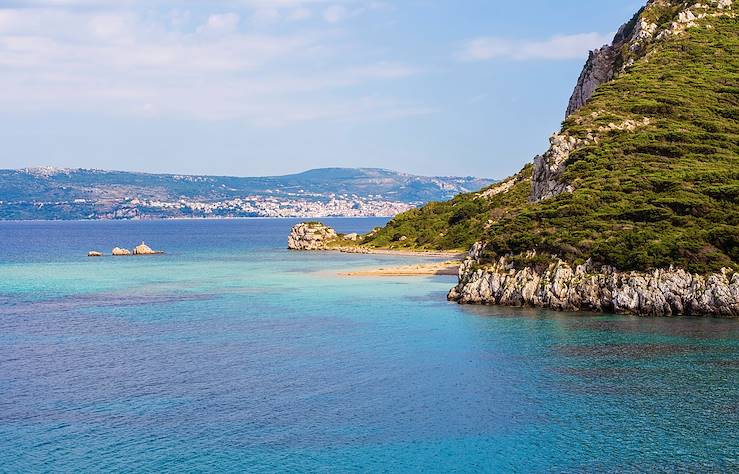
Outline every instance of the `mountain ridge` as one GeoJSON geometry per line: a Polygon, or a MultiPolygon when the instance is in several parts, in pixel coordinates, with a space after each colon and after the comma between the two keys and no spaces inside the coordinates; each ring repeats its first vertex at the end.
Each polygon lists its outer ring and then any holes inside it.
{"type": "Polygon", "coordinates": [[[105,219],[191,217],[253,217],[390,216],[433,200],[445,200],[458,193],[484,187],[495,180],[475,177],[425,177],[378,168],[320,168],[282,176],[244,177],[153,173],[77,168],[36,167],[0,170],[0,219],[105,219]]]}

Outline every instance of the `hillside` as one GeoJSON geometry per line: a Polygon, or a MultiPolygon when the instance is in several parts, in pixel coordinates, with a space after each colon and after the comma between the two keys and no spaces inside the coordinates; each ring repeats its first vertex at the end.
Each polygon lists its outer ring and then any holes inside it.
{"type": "Polygon", "coordinates": [[[354,216],[393,215],[430,201],[448,199],[459,193],[479,189],[490,184],[493,180],[468,177],[423,177],[380,169],[365,168],[359,169],[337,168],[317,169],[293,175],[266,177],[228,177],[155,174],[79,169],[34,168],[19,170],[0,170],[0,219],[95,219],[183,217],[232,217],[255,216],[277,217],[354,216]]]}
{"type": "Polygon", "coordinates": [[[590,259],[595,264],[611,265],[621,270],[647,270],[676,266],[700,274],[726,267],[739,269],[739,18],[731,0],[702,1],[652,0],[619,30],[612,44],[592,53],[573,93],[561,131],[551,138],[551,148],[514,177],[477,193],[463,194],[446,203],[433,203],[397,216],[385,228],[365,238],[365,245],[436,249],[468,248],[477,240],[485,243],[480,262],[491,262],[503,255],[514,255],[520,264],[532,259],[542,263],[553,255],[576,265],[590,259]],[[536,258],[527,253],[536,250],[536,258]]]}

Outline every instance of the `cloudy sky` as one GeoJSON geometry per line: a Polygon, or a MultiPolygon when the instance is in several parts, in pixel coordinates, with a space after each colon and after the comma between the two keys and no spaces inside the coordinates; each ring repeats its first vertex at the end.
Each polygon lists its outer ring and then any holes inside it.
{"type": "Polygon", "coordinates": [[[640,7],[644,0],[530,0],[526,2],[483,0],[0,0],[0,168],[44,165],[202,174],[243,175],[280,174],[324,166],[383,167],[420,174],[504,177],[547,148],[547,137],[560,126],[569,95],[589,50],[601,45],[640,7]]]}

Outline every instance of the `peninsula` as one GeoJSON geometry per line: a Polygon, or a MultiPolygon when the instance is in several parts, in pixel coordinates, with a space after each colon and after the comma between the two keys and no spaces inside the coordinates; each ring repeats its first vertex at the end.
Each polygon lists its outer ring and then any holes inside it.
{"type": "Polygon", "coordinates": [[[310,250],[339,248],[413,250],[471,250],[459,270],[459,284],[449,292],[449,299],[461,303],[531,306],[571,311],[590,310],[643,315],[693,315],[739,317],[739,19],[732,0],[651,0],[616,33],[612,43],[591,53],[572,94],[561,131],[552,136],[550,148],[514,176],[478,192],[464,193],[447,202],[433,203],[398,215],[383,228],[349,239],[325,229],[317,231],[323,237],[311,240],[313,231],[297,237],[296,249],[310,240],[310,250]]]}

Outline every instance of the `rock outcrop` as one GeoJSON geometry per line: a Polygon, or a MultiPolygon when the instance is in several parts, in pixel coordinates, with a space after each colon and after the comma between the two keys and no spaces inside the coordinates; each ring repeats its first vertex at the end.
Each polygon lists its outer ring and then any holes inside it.
{"type": "Polygon", "coordinates": [[[88,253],[88,257],[102,257],[103,255],[101,252],[97,251],[91,251],[89,252],[88,253]]]}
{"type": "Polygon", "coordinates": [[[574,150],[581,145],[581,141],[566,134],[555,134],[550,139],[550,149],[543,155],[536,156],[534,160],[534,166],[532,178],[532,187],[530,201],[535,202],[553,197],[564,192],[572,192],[572,186],[561,179],[566,165],[566,161],[574,150]]]}
{"type": "Polygon", "coordinates": [[[589,263],[573,267],[558,258],[542,269],[534,265],[517,268],[505,257],[491,264],[480,264],[479,259],[483,246],[477,243],[470,252],[470,256],[460,268],[458,285],[449,292],[448,299],[459,303],[538,307],[564,311],[592,310],[625,314],[659,316],[693,315],[700,316],[739,317],[739,273],[726,269],[718,273],[704,276],[673,268],[644,272],[621,272],[606,266],[597,268],[589,263]]]}
{"type": "Polygon", "coordinates": [[[295,250],[322,250],[327,248],[327,244],[338,239],[338,235],[334,229],[323,224],[319,223],[302,223],[294,226],[288,238],[288,249],[295,250]]]}
{"type": "Polygon", "coordinates": [[[569,101],[566,113],[567,118],[584,106],[592,96],[598,86],[613,79],[618,69],[617,60],[623,47],[630,39],[633,26],[628,23],[620,28],[612,43],[590,52],[589,56],[579,78],[569,101]]]}
{"type": "Polygon", "coordinates": [[[131,251],[127,249],[116,247],[112,250],[112,255],[115,256],[129,256],[131,255],[131,251]]]}
{"type": "Polygon", "coordinates": [[[162,254],[165,252],[152,249],[142,241],[140,245],[136,246],[133,251],[133,255],[157,255],[162,254]]]}

